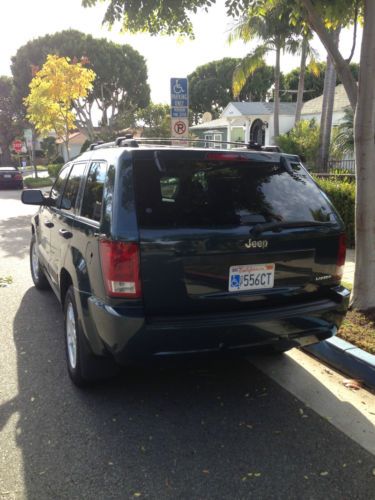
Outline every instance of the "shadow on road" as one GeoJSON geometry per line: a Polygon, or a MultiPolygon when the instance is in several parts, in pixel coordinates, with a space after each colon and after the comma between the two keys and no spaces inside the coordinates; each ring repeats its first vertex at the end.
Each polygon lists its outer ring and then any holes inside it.
{"type": "Polygon", "coordinates": [[[31,234],[31,215],[20,215],[22,216],[12,217],[8,219],[0,219],[0,245],[3,257],[14,257],[23,258],[28,254],[31,234]]]}
{"type": "Polygon", "coordinates": [[[22,190],[6,189],[1,189],[0,192],[0,200],[21,200],[21,198],[22,190]]]}
{"type": "MultiPolygon", "coordinates": [[[[13,412],[19,412],[17,443],[22,451],[25,486],[28,498],[93,498],[97,499],[138,497],[162,499],[167,498],[195,499],[222,498],[230,499],[249,498],[370,498],[374,492],[370,469],[371,459],[370,455],[244,360],[211,362],[203,361],[189,366],[127,371],[119,378],[87,391],[80,391],[73,387],[66,374],[61,309],[52,292],[42,293],[31,287],[23,297],[14,320],[14,340],[17,347],[19,396],[0,408],[0,429],[13,412]]],[[[363,416],[352,407],[353,420],[360,421],[363,416]]],[[[328,392],[314,380],[325,397],[329,397],[328,392]]]]}

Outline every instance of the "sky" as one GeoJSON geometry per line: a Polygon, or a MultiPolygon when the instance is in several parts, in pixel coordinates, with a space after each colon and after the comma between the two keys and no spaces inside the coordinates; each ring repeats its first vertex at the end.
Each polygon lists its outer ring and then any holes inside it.
{"type": "MultiPolygon", "coordinates": [[[[202,11],[192,17],[195,35],[195,41],[173,37],[152,37],[146,34],[132,35],[121,33],[119,26],[115,26],[110,30],[102,24],[106,4],[99,3],[93,8],[84,9],[81,5],[81,0],[0,0],[0,16],[1,20],[0,41],[0,75],[11,75],[10,66],[12,56],[16,53],[18,48],[34,38],[71,28],[87,33],[99,38],[103,37],[121,44],[129,44],[146,58],[148,70],[148,79],[151,89],[151,98],[154,103],[169,103],[169,82],[172,77],[184,78],[202,64],[225,57],[244,57],[257,44],[247,45],[237,42],[229,46],[227,42],[228,32],[233,21],[225,16],[225,0],[217,0],[217,4],[206,13],[202,11]]],[[[298,57],[284,55],[281,62],[282,71],[286,73],[298,66],[298,57]]],[[[348,55],[351,47],[351,37],[349,32],[342,32],[340,47],[343,53],[348,55]]],[[[313,45],[319,52],[321,60],[325,60],[325,52],[319,41],[315,40],[313,45]]],[[[359,38],[354,60],[359,61],[359,38]]],[[[273,57],[269,56],[267,62],[273,65],[273,57]]]]}

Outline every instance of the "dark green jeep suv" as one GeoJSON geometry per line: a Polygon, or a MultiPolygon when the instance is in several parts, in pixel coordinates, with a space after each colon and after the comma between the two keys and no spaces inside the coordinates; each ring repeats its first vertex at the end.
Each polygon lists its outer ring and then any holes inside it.
{"type": "Polygon", "coordinates": [[[179,147],[143,144],[134,140],[120,138],[113,143],[91,146],[90,150],[62,167],[48,197],[35,190],[24,191],[22,198],[24,203],[41,205],[32,221],[30,255],[32,277],[37,288],[52,287],[64,308],[67,361],[70,377],[78,386],[105,377],[118,365],[137,360],[208,353],[245,353],[259,346],[267,346],[280,351],[317,342],[335,334],[347,310],[349,293],[340,283],[345,257],[345,239],[343,223],[331,203],[307,172],[296,156],[273,152],[179,147]]]}

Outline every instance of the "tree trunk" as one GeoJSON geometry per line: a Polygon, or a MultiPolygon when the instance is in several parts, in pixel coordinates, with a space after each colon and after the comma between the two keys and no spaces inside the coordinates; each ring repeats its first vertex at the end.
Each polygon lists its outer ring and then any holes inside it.
{"type": "Polygon", "coordinates": [[[31,139],[31,161],[32,165],[34,168],[34,177],[38,179],[38,175],[36,161],[35,145],[36,139],[36,135],[34,127],[31,127],[32,134],[31,139]]]}
{"type": "Polygon", "coordinates": [[[375,131],[375,88],[374,84],[375,78],[375,32],[373,28],[375,23],[375,2],[371,0],[365,0],[364,22],[361,51],[359,78],[359,92],[358,103],[355,115],[355,149],[357,174],[356,191],[356,247],[355,254],[356,262],[354,286],[352,296],[352,304],[357,310],[370,311],[375,309],[375,201],[374,193],[375,179],[374,159],[375,155],[374,135],[375,131]]]}
{"type": "Polygon", "coordinates": [[[332,60],[328,54],[327,61],[326,70],[324,83],[322,111],[320,125],[319,150],[318,157],[319,171],[326,172],[328,171],[328,161],[330,141],[331,133],[335,86],[336,80],[336,72],[332,60]]]}
{"type": "Polygon", "coordinates": [[[280,89],[280,57],[281,49],[279,44],[276,49],[276,53],[275,76],[274,102],[274,141],[279,135],[279,119],[280,97],[279,93],[280,89]]]}
{"type": "Polygon", "coordinates": [[[10,166],[12,162],[11,157],[11,155],[9,147],[10,146],[2,135],[0,137],[0,145],[2,153],[1,156],[1,164],[4,166],[10,166]]]}
{"type": "Polygon", "coordinates": [[[307,20],[310,26],[317,34],[322,43],[334,62],[336,70],[346,90],[351,106],[354,112],[357,104],[358,92],[357,84],[351,72],[349,64],[343,57],[339,51],[338,47],[335,43],[334,38],[330,32],[326,29],[322,20],[316,8],[313,4],[311,0],[300,0],[301,4],[306,8],[307,20]]]}
{"type": "Polygon", "coordinates": [[[301,118],[301,114],[303,103],[304,91],[304,87],[306,68],[307,53],[308,45],[309,41],[307,36],[303,36],[302,45],[300,67],[300,72],[298,86],[297,98],[295,118],[295,126],[299,122],[301,118]]]}

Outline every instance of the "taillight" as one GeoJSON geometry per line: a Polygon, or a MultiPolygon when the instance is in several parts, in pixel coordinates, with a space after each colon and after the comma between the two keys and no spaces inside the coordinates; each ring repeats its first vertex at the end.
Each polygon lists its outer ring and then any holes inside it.
{"type": "Polygon", "coordinates": [[[238,153],[207,153],[205,159],[211,161],[250,161],[248,156],[244,154],[238,153]]]}
{"type": "Polygon", "coordinates": [[[18,173],[14,175],[14,179],[17,180],[22,180],[23,178],[21,174],[19,173],[18,173]]]}
{"type": "Polygon", "coordinates": [[[345,262],[346,254],[346,236],[343,232],[343,234],[340,234],[338,242],[338,249],[336,265],[336,277],[340,279],[341,280],[343,275],[345,262]]]}
{"type": "Polygon", "coordinates": [[[108,295],[112,297],[135,298],[141,297],[140,264],[139,244],[108,240],[100,240],[100,253],[103,277],[108,295]]]}

